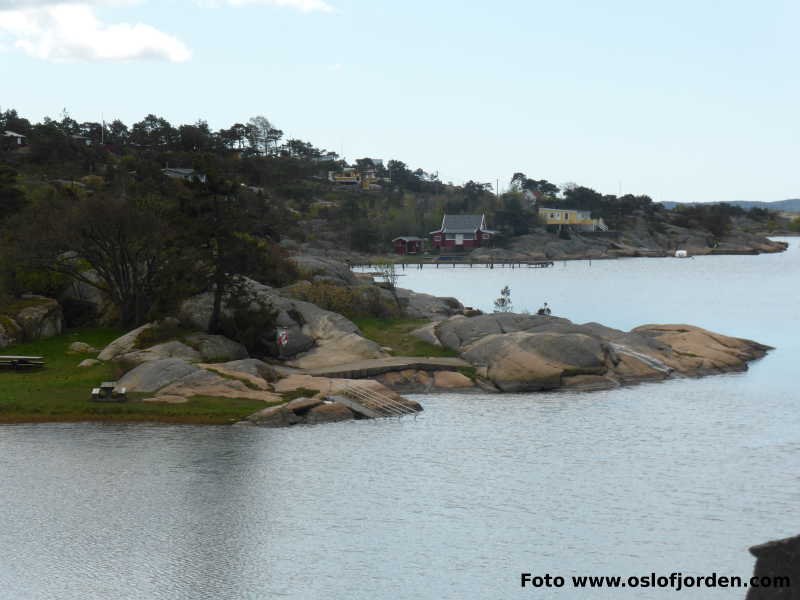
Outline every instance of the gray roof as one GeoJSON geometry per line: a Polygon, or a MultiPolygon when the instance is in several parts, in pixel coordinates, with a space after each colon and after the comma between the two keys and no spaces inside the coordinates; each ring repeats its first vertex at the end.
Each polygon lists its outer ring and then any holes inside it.
{"type": "Polygon", "coordinates": [[[483,219],[483,214],[461,215],[451,215],[445,214],[443,220],[442,226],[440,230],[445,233],[473,233],[480,230],[483,219]]]}
{"type": "Polygon", "coordinates": [[[414,241],[423,241],[423,239],[419,237],[415,236],[401,236],[392,240],[393,242],[397,240],[402,240],[407,242],[414,241]]]}

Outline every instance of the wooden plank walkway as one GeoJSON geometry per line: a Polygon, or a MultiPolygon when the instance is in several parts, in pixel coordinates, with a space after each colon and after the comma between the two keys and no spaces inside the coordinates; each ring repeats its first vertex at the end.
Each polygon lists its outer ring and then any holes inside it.
{"type": "MultiPolygon", "coordinates": [[[[443,261],[417,262],[403,262],[393,263],[396,270],[417,269],[422,269],[426,267],[438,268],[442,267],[461,268],[486,268],[490,269],[499,268],[519,269],[526,268],[545,268],[554,266],[554,261],[477,261],[455,260],[445,260],[443,261]]],[[[367,264],[350,264],[351,269],[370,269],[381,270],[381,265],[365,263],[367,264]]]]}
{"type": "Polygon", "coordinates": [[[298,373],[320,377],[354,379],[361,379],[374,377],[389,372],[400,371],[408,369],[431,371],[445,370],[456,371],[461,368],[467,368],[473,365],[459,358],[452,358],[444,357],[440,358],[410,357],[391,357],[387,358],[366,360],[323,368],[298,370],[298,373]]]}

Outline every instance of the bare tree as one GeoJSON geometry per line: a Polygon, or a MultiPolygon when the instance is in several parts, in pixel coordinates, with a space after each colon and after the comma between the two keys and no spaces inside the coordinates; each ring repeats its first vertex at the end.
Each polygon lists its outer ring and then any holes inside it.
{"type": "Polygon", "coordinates": [[[396,265],[393,263],[386,263],[378,265],[378,273],[384,280],[398,307],[402,310],[402,307],[397,292],[397,284],[399,276],[396,270],[396,265]]]}

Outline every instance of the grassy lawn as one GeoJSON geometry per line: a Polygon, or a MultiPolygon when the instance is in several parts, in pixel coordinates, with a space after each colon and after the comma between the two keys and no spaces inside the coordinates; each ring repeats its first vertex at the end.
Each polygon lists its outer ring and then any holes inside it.
{"type": "Polygon", "coordinates": [[[0,368],[0,423],[68,421],[146,421],[205,424],[221,424],[230,423],[266,407],[265,402],[243,399],[195,397],[185,404],[144,403],[140,400],[147,395],[133,394],[127,403],[93,403],[88,400],[91,389],[103,381],[117,379],[120,374],[112,364],[102,364],[80,369],[76,366],[91,355],[70,355],[65,352],[70,342],[81,341],[100,349],[124,332],[112,329],[88,329],[69,333],[46,340],[1,348],[0,355],[32,355],[44,357],[47,367],[38,370],[22,371],[0,368]]]}
{"type": "Polygon", "coordinates": [[[382,319],[369,317],[353,319],[365,336],[383,346],[392,348],[391,354],[395,356],[440,357],[459,357],[458,353],[452,350],[424,342],[410,335],[410,332],[428,323],[428,321],[412,319],[382,319]]]}

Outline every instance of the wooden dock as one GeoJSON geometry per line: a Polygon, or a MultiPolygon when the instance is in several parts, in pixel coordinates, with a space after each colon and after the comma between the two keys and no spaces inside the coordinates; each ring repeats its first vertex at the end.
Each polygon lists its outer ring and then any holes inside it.
{"type": "MultiPolygon", "coordinates": [[[[461,259],[457,260],[443,257],[437,260],[414,262],[403,262],[393,263],[396,270],[417,269],[422,269],[426,267],[439,268],[486,268],[490,269],[499,268],[519,269],[528,268],[545,268],[554,266],[554,261],[526,261],[522,260],[514,261],[472,261],[461,259]]],[[[351,264],[351,269],[365,269],[380,270],[382,265],[365,263],[366,264],[351,264]]]]}

